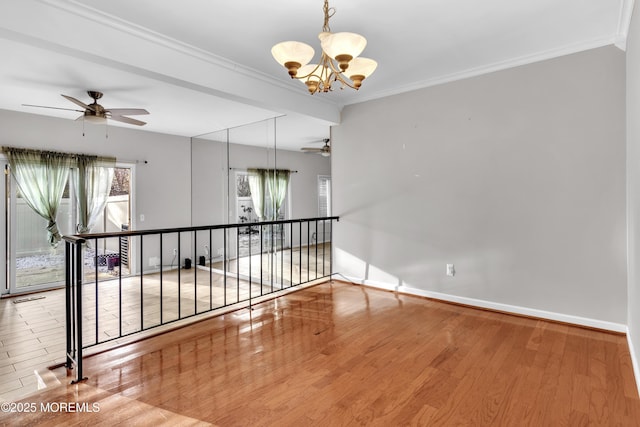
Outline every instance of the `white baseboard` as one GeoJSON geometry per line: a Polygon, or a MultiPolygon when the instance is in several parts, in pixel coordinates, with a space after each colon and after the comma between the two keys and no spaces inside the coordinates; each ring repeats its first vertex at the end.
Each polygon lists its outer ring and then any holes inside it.
{"type": "Polygon", "coordinates": [[[577,316],[506,304],[472,298],[458,296],[404,286],[400,286],[368,280],[365,280],[344,276],[340,274],[333,274],[336,279],[342,277],[350,282],[401,293],[461,304],[482,308],[503,312],[556,321],[571,324],[605,330],[620,333],[627,333],[627,326],[622,324],[577,316]]]}
{"type": "Polygon", "coordinates": [[[640,366],[636,351],[635,352],[635,347],[632,341],[631,334],[627,330],[627,340],[630,353],[630,356],[636,384],[638,391],[640,397],[640,366]]]}

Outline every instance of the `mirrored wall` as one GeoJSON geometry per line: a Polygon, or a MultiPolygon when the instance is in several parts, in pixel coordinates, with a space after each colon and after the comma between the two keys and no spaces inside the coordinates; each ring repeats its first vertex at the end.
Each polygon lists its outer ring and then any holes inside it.
{"type": "Polygon", "coordinates": [[[329,246],[330,224],[319,223],[303,230],[297,225],[287,224],[257,225],[265,221],[313,218],[329,214],[331,164],[330,157],[301,151],[299,146],[306,145],[322,147],[322,141],[304,141],[300,144],[280,147],[278,143],[279,132],[285,131],[286,121],[279,117],[191,138],[192,172],[192,226],[203,226],[218,224],[247,224],[237,230],[217,233],[202,232],[196,235],[194,262],[201,266],[212,264],[219,269],[226,268],[245,277],[268,276],[270,282],[287,283],[287,276],[302,274],[302,271],[285,271],[290,262],[285,257],[304,258],[308,261],[315,258],[318,248],[326,263],[330,262],[329,246]],[[255,266],[261,266],[258,272],[255,266]]]}

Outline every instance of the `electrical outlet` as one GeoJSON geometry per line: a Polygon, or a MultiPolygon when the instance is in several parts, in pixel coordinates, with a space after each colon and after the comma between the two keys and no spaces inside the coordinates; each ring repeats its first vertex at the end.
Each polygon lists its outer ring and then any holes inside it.
{"type": "Polygon", "coordinates": [[[455,276],[455,269],[454,264],[446,264],[446,275],[451,277],[455,276]]]}

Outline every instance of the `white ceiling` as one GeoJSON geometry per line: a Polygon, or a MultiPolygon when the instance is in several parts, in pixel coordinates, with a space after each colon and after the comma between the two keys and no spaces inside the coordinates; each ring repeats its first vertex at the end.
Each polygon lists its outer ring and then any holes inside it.
{"type": "Polygon", "coordinates": [[[300,40],[320,49],[316,38],[323,24],[322,0],[249,0],[229,2],[206,0],[83,0],[1,0],[0,5],[0,51],[3,57],[0,69],[0,108],[75,119],[77,112],[23,107],[22,103],[75,108],[59,94],[70,95],[88,103],[87,88],[105,92],[101,104],[108,108],[146,108],[152,114],[138,117],[148,122],[144,130],[187,136],[195,136],[278,116],[278,146],[295,150],[311,141],[328,137],[330,124],[338,123],[341,107],[350,104],[614,43],[624,49],[633,0],[397,0],[390,2],[367,0],[330,0],[337,11],[330,23],[332,30],[358,32],[369,39],[363,55],[377,60],[380,66],[357,93],[349,89],[310,96],[302,83],[289,79],[284,69],[270,55],[271,46],[283,40],[300,40]]]}

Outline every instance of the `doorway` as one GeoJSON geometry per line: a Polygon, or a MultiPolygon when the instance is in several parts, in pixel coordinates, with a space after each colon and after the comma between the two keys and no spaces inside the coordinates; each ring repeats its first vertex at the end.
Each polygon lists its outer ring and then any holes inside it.
{"type": "MultiPolygon", "coordinates": [[[[238,256],[243,257],[252,253],[256,253],[261,244],[260,240],[262,239],[263,249],[278,250],[290,247],[288,228],[281,224],[260,227],[248,225],[260,221],[255,211],[247,171],[235,171],[235,207],[236,217],[231,223],[247,224],[246,228],[239,228],[238,245],[238,256]]],[[[290,203],[290,186],[288,186],[284,200],[280,209],[275,216],[272,198],[267,190],[264,200],[264,216],[263,221],[272,219],[279,220],[289,219],[290,203]]]]}
{"type": "MultiPolygon", "coordinates": [[[[30,208],[24,199],[9,169],[9,165],[5,161],[5,209],[7,240],[6,273],[9,293],[17,294],[44,290],[63,286],[65,278],[65,246],[62,242],[52,247],[47,240],[47,221],[30,208]]],[[[114,169],[110,192],[104,208],[90,231],[92,233],[127,230],[130,226],[132,188],[131,184],[132,168],[126,165],[117,165],[114,169]]],[[[84,268],[90,276],[98,272],[100,281],[112,277],[114,264],[113,254],[121,252],[119,247],[107,247],[93,248],[89,243],[85,250],[84,268]]],[[[68,179],[57,213],[58,229],[62,235],[75,234],[78,212],[78,205],[75,195],[73,180],[68,179]]],[[[128,274],[128,257],[118,257],[117,263],[123,262],[123,274],[128,274]]],[[[128,246],[125,241],[124,252],[128,256],[128,246]]]]}

